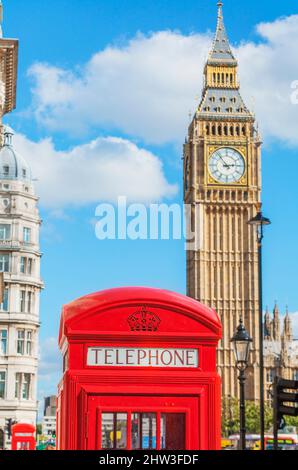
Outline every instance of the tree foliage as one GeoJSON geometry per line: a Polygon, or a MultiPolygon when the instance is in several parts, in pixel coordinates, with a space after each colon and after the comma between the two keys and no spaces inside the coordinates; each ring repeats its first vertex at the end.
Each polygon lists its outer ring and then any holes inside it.
{"type": "MultiPolygon", "coordinates": [[[[234,433],[239,433],[240,425],[239,401],[237,398],[229,397],[225,397],[222,402],[222,434],[225,438],[234,433]]],[[[246,427],[247,433],[258,434],[260,433],[260,405],[252,401],[246,401],[246,427]]],[[[265,431],[271,431],[273,424],[273,411],[272,407],[265,406],[265,431]]]]}
{"type": "Polygon", "coordinates": [[[42,426],[39,422],[36,427],[37,435],[41,435],[42,433],[42,426]]]}

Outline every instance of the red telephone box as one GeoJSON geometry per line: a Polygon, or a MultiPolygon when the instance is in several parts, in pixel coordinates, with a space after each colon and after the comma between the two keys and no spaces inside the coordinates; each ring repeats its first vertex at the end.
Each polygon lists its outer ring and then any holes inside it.
{"type": "Polygon", "coordinates": [[[192,450],[220,449],[220,379],[216,371],[216,348],[221,335],[221,323],[215,311],[188,297],[162,290],[145,288],[118,288],[92,294],[74,301],[63,308],[60,326],[59,343],[63,356],[64,373],[59,386],[57,420],[57,445],[60,450],[80,449],[96,450],[103,449],[155,449],[192,450]]]}
{"type": "Polygon", "coordinates": [[[34,425],[23,423],[17,423],[12,426],[12,450],[36,450],[36,438],[35,440],[36,429],[34,425]]]}

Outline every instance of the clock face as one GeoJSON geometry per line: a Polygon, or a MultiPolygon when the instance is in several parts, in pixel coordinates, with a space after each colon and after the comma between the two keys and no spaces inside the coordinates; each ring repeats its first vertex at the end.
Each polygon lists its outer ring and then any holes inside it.
{"type": "Polygon", "coordinates": [[[221,183],[229,184],[237,182],[242,178],[245,172],[245,162],[243,157],[239,152],[232,148],[220,148],[212,154],[209,160],[209,171],[212,177],[217,181],[221,183]]]}

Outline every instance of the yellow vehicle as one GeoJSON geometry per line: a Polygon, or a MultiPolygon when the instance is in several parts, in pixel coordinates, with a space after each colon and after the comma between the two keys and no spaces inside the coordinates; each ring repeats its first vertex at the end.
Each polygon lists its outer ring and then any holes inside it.
{"type": "Polygon", "coordinates": [[[226,438],[222,438],[221,441],[221,449],[224,450],[227,448],[231,448],[233,445],[233,444],[231,440],[226,438]]]}

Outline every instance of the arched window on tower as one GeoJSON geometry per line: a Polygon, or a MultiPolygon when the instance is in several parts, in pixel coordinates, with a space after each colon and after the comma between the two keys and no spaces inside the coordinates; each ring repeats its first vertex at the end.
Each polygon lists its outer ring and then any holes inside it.
{"type": "Polygon", "coordinates": [[[189,158],[187,158],[185,164],[185,190],[188,191],[189,187],[189,179],[190,175],[189,162],[189,158]]]}

